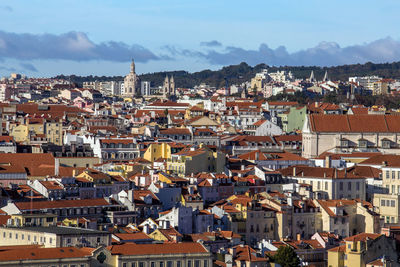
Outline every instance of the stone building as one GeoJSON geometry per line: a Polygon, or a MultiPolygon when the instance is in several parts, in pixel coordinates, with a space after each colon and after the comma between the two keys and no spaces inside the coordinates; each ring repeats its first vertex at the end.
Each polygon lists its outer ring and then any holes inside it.
{"type": "Polygon", "coordinates": [[[135,72],[135,64],[133,58],[132,60],[130,69],[130,73],[124,77],[124,92],[123,96],[128,97],[134,97],[136,94],[136,88],[138,84],[138,78],[135,72]]]}
{"type": "Polygon", "coordinates": [[[381,152],[391,154],[396,154],[400,153],[400,116],[392,115],[333,115],[311,114],[306,117],[302,133],[303,143],[302,156],[306,158],[312,158],[317,156],[326,151],[337,153],[366,152],[381,152]]]}
{"type": "Polygon", "coordinates": [[[163,85],[163,94],[164,96],[171,95],[175,95],[175,85],[174,78],[172,75],[169,79],[168,74],[165,78],[163,85]]]}

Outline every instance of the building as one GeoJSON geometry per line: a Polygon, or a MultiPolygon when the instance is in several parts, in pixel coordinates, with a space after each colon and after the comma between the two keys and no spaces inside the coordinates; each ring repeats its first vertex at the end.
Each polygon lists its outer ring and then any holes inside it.
{"type": "Polygon", "coordinates": [[[63,266],[89,267],[93,266],[94,260],[92,252],[96,249],[92,248],[62,247],[52,248],[44,248],[37,245],[31,246],[13,246],[1,247],[0,256],[0,266],[9,267],[21,266],[21,267],[44,266],[63,266]]]}
{"type": "Polygon", "coordinates": [[[135,72],[135,64],[133,58],[131,64],[130,68],[130,72],[124,79],[124,91],[123,96],[128,97],[133,97],[137,94],[136,89],[138,81],[138,78],[135,72]]]}
{"type": "Polygon", "coordinates": [[[141,84],[141,94],[142,96],[146,96],[151,95],[151,89],[150,85],[151,85],[150,81],[142,81],[141,84]]]}
{"type": "Polygon", "coordinates": [[[328,266],[337,267],[354,266],[373,266],[371,265],[367,265],[371,262],[378,260],[381,262],[374,266],[398,266],[398,254],[396,250],[395,240],[380,234],[370,234],[362,233],[344,239],[344,244],[340,246],[332,248],[328,250],[328,266]],[[385,257],[386,265],[382,264],[381,259],[385,257]]]}
{"type": "Polygon", "coordinates": [[[74,227],[54,226],[42,227],[44,226],[27,226],[23,227],[0,227],[0,246],[21,245],[30,245],[37,244],[42,245],[45,247],[65,247],[82,245],[86,247],[97,247],[102,245],[107,246],[111,244],[111,233],[96,230],[86,229],[74,227]]]}
{"type": "Polygon", "coordinates": [[[164,97],[167,96],[175,95],[176,94],[175,89],[175,85],[174,78],[172,75],[170,79],[167,74],[166,76],[163,85],[162,92],[164,97]]]}
{"type": "Polygon", "coordinates": [[[316,199],[341,199],[345,198],[352,199],[359,199],[366,200],[366,180],[363,175],[350,168],[346,169],[324,168],[304,166],[293,166],[282,170],[281,169],[282,177],[295,181],[300,184],[306,184],[311,185],[313,191],[316,199]]]}
{"type": "Polygon", "coordinates": [[[196,243],[187,242],[183,243],[174,243],[152,244],[131,244],[127,243],[120,245],[114,245],[107,248],[113,257],[108,257],[104,262],[110,266],[135,266],[140,267],[151,266],[182,267],[186,266],[207,267],[212,267],[212,254],[200,243],[196,243]]]}
{"type": "Polygon", "coordinates": [[[302,133],[303,141],[303,149],[302,153],[304,158],[313,158],[318,156],[322,153],[326,151],[338,153],[362,152],[381,152],[389,154],[400,154],[400,139],[398,133],[400,130],[400,116],[394,115],[337,115],[311,114],[306,117],[302,133]]]}

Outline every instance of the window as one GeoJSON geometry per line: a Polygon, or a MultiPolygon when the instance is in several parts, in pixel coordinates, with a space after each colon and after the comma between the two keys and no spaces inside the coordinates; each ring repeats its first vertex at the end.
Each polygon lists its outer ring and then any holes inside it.
{"type": "Polygon", "coordinates": [[[343,190],[343,182],[340,182],[339,185],[339,190],[343,190]]]}
{"type": "Polygon", "coordinates": [[[164,267],[164,262],[161,261],[159,264],[160,267],[164,267]]]}
{"type": "Polygon", "coordinates": [[[386,179],[389,179],[389,174],[390,176],[389,171],[384,172],[386,173],[386,179]]]}
{"type": "Polygon", "coordinates": [[[328,182],[325,182],[325,190],[328,190],[328,182]]]}
{"type": "Polygon", "coordinates": [[[391,193],[394,194],[395,194],[395,185],[392,185],[391,188],[391,193]]]}
{"type": "Polygon", "coordinates": [[[190,260],[188,260],[187,265],[187,267],[192,267],[192,261],[190,260]]]}
{"type": "Polygon", "coordinates": [[[181,261],[177,261],[176,263],[176,267],[181,267],[181,261]]]}
{"type": "Polygon", "coordinates": [[[351,188],[351,182],[348,182],[348,190],[351,190],[352,186],[351,188]]]}
{"type": "Polygon", "coordinates": [[[144,267],[144,262],[139,262],[139,267],[144,267]]]}
{"type": "Polygon", "coordinates": [[[155,262],[151,262],[150,265],[150,267],[155,267],[155,262]]]}
{"type": "Polygon", "coordinates": [[[24,240],[24,234],[21,234],[21,239],[24,240]]]}
{"type": "Polygon", "coordinates": [[[136,263],[131,263],[131,267],[136,267],[136,263]]]}
{"type": "Polygon", "coordinates": [[[395,200],[391,200],[391,207],[395,207],[395,200]]]}
{"type": "Polygon", "coordinates": [[[360,190],[360,182],[356,182],[356,190],[360,190]]]}
{"type": "Polygon", "coordinates": [[[359,140],[359,147],[362,148],[367,148],[368,142],[367,140],[359,140]]]}
{"type": "Polygon", "coordinates": [[[122,267],[123,265],[123,267],[127,267],[127,263],[123,263],[122,267]]]}
{"type": "Polygon", "coordinates": [[[173,262],[171,261],[167,261],[167,267],[173,267],[173,262]]]}
{"type": "Polygon", "coordinates": [[[203,265],[204,267],[208,267],[208,260],[204,260],[203,265]]]}
{"type": "Polygon", "coordinates": [[[200,267],[200,260],[195,260],[195,267],[200,267]]]}
{"type": "Polygon", "coordinates": [[[395,179],[395,171],[392,171],[392,179],[395,179]]]}
{"type": "Polygon", "coordinates": [[[15,237],[15,239],[18,239],[18,234],[16,232],[15,237]]]}

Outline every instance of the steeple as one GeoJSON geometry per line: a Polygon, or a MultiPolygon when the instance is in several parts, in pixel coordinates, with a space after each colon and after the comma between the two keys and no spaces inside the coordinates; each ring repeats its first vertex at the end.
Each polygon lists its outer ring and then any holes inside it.
{"type": "Polygon", "coordinates": [[[130,73],[135,73],[135,65],[133,57],[132,60],[130,68],[130,73]]]}
{"type": "Polygon", "coordinates": [[[314,73],[312,69],[311,74],[309,80],[310,82],[314,82],[315,80],[314,73]]]}
{"type": "Polygon", "coordinates": [[[173,95],[175,95],[175,84],[173,75],[172,75],[169,81],[170,90],[170,94],[173,95]]]}
{"type": "Polygon", "coordinates": [[[323,81],[327,82],[325,81],[329,81],[329,78],[327,70],[326,70],[323,80],[323,81]]]}

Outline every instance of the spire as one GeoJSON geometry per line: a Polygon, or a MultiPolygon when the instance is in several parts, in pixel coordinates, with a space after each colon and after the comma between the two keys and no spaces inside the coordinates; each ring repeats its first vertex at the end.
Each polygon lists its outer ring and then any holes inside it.
{"type": "Polygon", "coordinates": [[[314,82],[315,80],[314,73],[312,69],[311,73],[310,78],[309,77],[310,82],[314,82]]]}
{"type": "Polygon", "coordinates": [[[132,73],[135,73],[135,65],[133,57],[132,59],[130,68],[130,72],[132,73]]]}
{"type": "Polygon", "coordinates": [[[327,70],[326,70],[323,80],[323,81],[327,82],[325,81],[329,81],[329,78],[327,70]]]}

